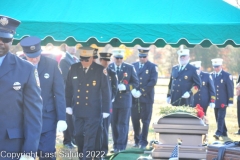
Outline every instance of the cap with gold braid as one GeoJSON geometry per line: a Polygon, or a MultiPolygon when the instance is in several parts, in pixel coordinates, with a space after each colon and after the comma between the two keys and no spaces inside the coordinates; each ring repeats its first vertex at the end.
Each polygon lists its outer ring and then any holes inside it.
{"type": "Polygon", "coordinates": [[[80,59],[90,59],[88,58],[93,57],[94,52],[94,48],[88,47],[82,47],[79,49],[80,53],[80,59]]]}
{"type": "Polygon", "coordinates": [[[145,48],[141,47],[142,48],[138,48],[139,54],[139,56],[147,56],[149,51],[149,48],[145,48]]]}
{"type": "Polygon", "coordinates": [[[102,53],[99,53],[101,59],[108,61],[110,61],[112,54],[110,53],[104,52],[100,52],[102,53]]]}

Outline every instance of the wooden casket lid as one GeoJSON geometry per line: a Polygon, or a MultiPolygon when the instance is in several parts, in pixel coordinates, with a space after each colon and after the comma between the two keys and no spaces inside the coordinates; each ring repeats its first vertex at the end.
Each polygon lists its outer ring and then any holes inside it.
{"type": "Polygon", "coordinates": [[[177,124],[184,125],[205,125],[204,121],[200,118],[194,115],[184,112],[178,112],[174,113],[171,113],[163,116],[158,120],[158,124],[172,124],[179,125],[177,124]]]}

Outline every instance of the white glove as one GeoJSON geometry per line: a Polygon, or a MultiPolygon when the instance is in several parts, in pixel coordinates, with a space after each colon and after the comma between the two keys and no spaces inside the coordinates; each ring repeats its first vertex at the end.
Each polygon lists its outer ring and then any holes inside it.
{"type": "Polygon", "coordinates": [[[34,160],[34,158],[30,156],[26,155],[21,155],[20,159],[18,160],[34,160]]]}
{"type": "Polygon", "coordinates": [[[72,108],[71,107],[67,107],[66,109],[66,113],[70,115],[74,114],[73,113],[72,108]]]}
{"type": "Polygon", "coordinates": [[[182,97],[183,98],[189,98],[190,96],[189,92],[185,92],[182,97]]]}
{"type": "Polygon", "coordinates": [[[66,130],[67,129],[67,125],[66,121],[62,120],[59,120],[57,123],[57,132],[62,132],[66,130]]]}
{"type": "Polygon", "coordinates": [[[138,90],[137,89],[135,96],[136,94],[137,99],[138,98],[142,95],[140,91],[138,90]]]}
{"type": "Polygon", "coordinates": [[[211,108],[215,108],[215,103],[210,103],[209,106],[211,108]]]}
{"type": "Polygon", "coordinates": [[[107,118],[110,114],[108,113],[103,113],[103,118],[107,118]]]}
{"type": "Polygon", "coordinates": [[[135,88],[131,90],[131,94],[136,98],[135,96],[136,94],[136,89],[135,88]]]}
{"type": "Polygon", "coordinates": [[[171,98],[169,97],[167,97],[166,101],[169,105],[171,102],[171,98]]]}
{"type": "Polygon", "coordinates": [[[230,103],[229,105],[228,103],[228,107],[232,107],[234,105],[230,103]]]}
{"type": "Polygon", "coordinates": [[[119,91],[123,91],[126,90],[126,86],[125,85],[121,83],[122,84],[118,84],[118,87],[119,91]]]}

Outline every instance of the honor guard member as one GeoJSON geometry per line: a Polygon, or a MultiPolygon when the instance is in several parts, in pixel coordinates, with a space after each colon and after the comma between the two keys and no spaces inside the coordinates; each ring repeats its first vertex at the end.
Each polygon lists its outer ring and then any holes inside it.
{"type": "Polygon", "coordinates": [[[197,68],[189,64],[190,57],[189,56],[189,51],[190,50],[181,48],[181,49],[177,51],[179,65],[173,66],[172,71],[168,88],[169,88],[167,96],[167,103],[170,103],[174,106],[189,106],[190,104],[191,97],[196,93],[201,86],[201,81],[197,73],[197,68]]]}
{"type": "Polygon", "coordinates": [[[239,128],[237,132],[235,132],[235,134],[240,135],[240,74],[239,76],[236,83],[237,87],[236,85],[236,89],[237,103],[237,112],[238,126],[239,128]]]}
{"type": "Polygon", "coordinates": [[[62,132],[67,129],[67,125],[65,121],[66,117],[66,106],[64,90],[64,82],[56,61],[52,59],[41,55],[42,50],[41,49],[41,39],[32,36],[22,39],[20,42],[20,44],[26,57],[27,61],[31,62],[37,69],[41,87],[41,95],[43,100],[42,121],[42,130],[39,144],[38,149],[38,155],[40,160],[45,160],[56,159],[56,156],[50,157],[48,155],[55,155],[56,129],[58,132],[62,132]]]}
{"type": "Polygon", "coordinates": [[[79,154],[83,152],[84,156],[83,159],[101,158],[101,154],[94,154],[99,157],[91,157],[95,155],[88,153],[95,152],[95,145],[96,137],[98,130],[103,118],[107,118],[110,114],[111,99],[111,95],[109,81],[107,73],[103,66],[93,62],[93,53],[94,49],[89,47],[80,47],[80,57],[81,63],[77,63],[72,65],[69,71],[67,80],[66,85],[66,98],[67,110],[66,110],[68,114],[73,114],[75,134],[75,138],[78,149],[79,154]]]}
{"type": "Polygon", "coordinates": [[[193,106],[196,106],[198,103],[202,107],[205,114],[206,116],[208,106],[210,106],[210,108],[215,108],[215,102],[216,96],[215,98],[216,92],[215,94],[215,89],[213,81],[212,76],[208,73],[201,71],[201,61],[196,61],[189,63],[197,68],[197,72],[200,78],[201,78],[202,86],[199,90],[193,97],[193,106]]]}
{"type": "MultiPolygon", "coordinates": [[[[117,93],[117,89],[118,81],[117,76],[115,71],[109,68],[108,67],[112,54],[113,53],[101,52],[103,53],[99,53],[100,57],[100,64],[106,69],[108,76],[110,85],[111,97],[112,103],[115,99],[115,97],[117,93]]],[[[101,126],[99,132],[102,132],[102,134],[98,134],[103,136],[101,136],[102,138],[100,142],[99,139],[101,138],[97,138],[96,146],[99,147],[100,145],[100,150],[103,151],[104,151],[105,155],[108,153],[108,138],[109,128],[111,120],[112,106],[110,108],[110,116],[104,119],[103,118],[102,128],[101,126]],[[100,144],[98,143],[101,142],[100,144]]]]}
{"type": "Polygon", "coordinates": [[[219,58],[218,58],[210,60],[212,61],[212,65],[214,70],[211,74],[213,78],[215,88],[216,92],[216,98],[215,107],[214,112],[215,110],[215,116],[217,123],[217,130],[215,133],[214,137],[218,140],[220,136],[227,136],[227,129],[225,123],[226,108],[229,107],[233,106],[233,88],[234,90],[233,84],[233,80],[232,75],[227,72],[223,71],[222,66],[223,59],[219,58]]]}
{"type": "Polygon", "coordinates": [[[113,150],[114,152],[118,152],[126,149],[126,147],[128,139],[129,121],[131,113],[132,102],[132,98],[131,91],[133,88],[137,88],[139,84],[137,75],[135,70],[133,66],[130,64],[123,62],[123,59],[125,50],[121,49],[115,49],[112,51],[114,58],[114,63],[109,64],[109,68],[116,71],[118,78],[118,91],[114,101],[113,104],[112,120],[111,122],[113,138],[114,143],[113,146],[113,150]]]}
{"type": "Polygon", "coordinates": [[[139,83],[139,87],[131,91],[134,98],[133,99],[133,105],[131,109],[131,118],[133,126],[134,132],[134,137],[135,143],[134,147],[138,147],[142,149],[146,149],[147,144],[148,146],[147,135],[148,137],[149,124],[151,120],[153,104],[154,102],[154,86],[156,85],[158,77],[158,66],[152,63],[148,60],[148,55],[149,49],[147,48],[139,48],[139,62],[137,62],[133,63],[133,67],[134,66],[138,76],[139,83]],[[140,124],[140,119],[142,123],[143,124],[141,126],[140,124]]]}
{"type": "Polygon", "coordinates": [[[33,65],[9,52],[9,49],[12,43],[13,37],[16,29],[19,25],[20,21],[14,19],[9,17],[0,15],[0,85],[1,83],[0,92],[0,142],[1,160],[5,160],[20,159],[16,156],[14,157],[8,154],[11,153],[21,156],[20,160],[34,160],[37,150],[39,142],[41,132],[42,124],[42,103],[41,94],[37,72],[33,65]]]}
{"type": "MultiPolygon", "coordinates": [[[[64,78],[64,83],[66,83],[68,72],[70,68],[71,65],[80,61],[74,56],[76,52],[76,50],[75,46],[69,46],[63,43],[64,51],[65,49],[65,54],[61,59],[59,65],[60,68],[62,72],[63,80],[64,78]],[[65,48],[64,46],[65,45],[65,48]]],[[[75,142],[73,134],[74,129],[73,124],[72,115],[66,114],[66,121],[68,126],[67,128],[64,132],[64,136],[63,143],[65,147],[70,149],[75,147],[74,146],[75,142]]]]}

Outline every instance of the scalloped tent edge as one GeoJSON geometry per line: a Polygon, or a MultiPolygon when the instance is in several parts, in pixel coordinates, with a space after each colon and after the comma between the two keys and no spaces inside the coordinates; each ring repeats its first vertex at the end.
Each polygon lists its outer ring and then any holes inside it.
{"type": "MultiPolygon", "coordinates": [[[[194,43],[196,44],[190,43],[189,44],[188,40],[183,38],[178,41],[179,42],[173,43],[168,43],[163,39],[160,38],[158,39],[154,42],[153,43],[149,42],[144,42],[142,39],[138,38],[137,38],[130,42],[122,42],[117,38],[112,38],[110,41],[106,42],[100,42],[95,38],[90,38],[86,41],[82,42],[83,41],[78,41],[73,37],[69,37],[63,40],[55,40],[54,37],[50,36],[48,36],[43,39],[42,38],[42,43],[41,43],[43,46],[49,43],[51,43],[54,45],[59,46],[63,43],[65,43],[70,46],[73,46],[77,44],[81,44],[83,46],[92,46],[90,45],[95,44],[99,47],[104,47],[108,44],[109,44],[113,47],[118,47],[123,44],[124,45],[127,47],[133,47],[137,45],[139,45],[143,47],[148,47],[152,45],[156,46],[157,47],[163,47],[167,45],[169,45],[175,48],[177,48],[181,45],[184,45],[189,48],[193,48],[197,45],[199,45],[205,48],[211,47],[212,45],[216,45],[217,47],[222,48],[227,47],[225,46],[230,45],[234,47],[240,47],[240,44],[235,43],[233,40],[226,40],[224,44],[215,44],[211,43],[211,41],[207,39],[203,40],[199,43],[194,43]]],[[[20,41],[22,39],[28,36],[25,36],[20,39],[14,39],[13,41],[13,45],[17,45],[20,41]]]]}

